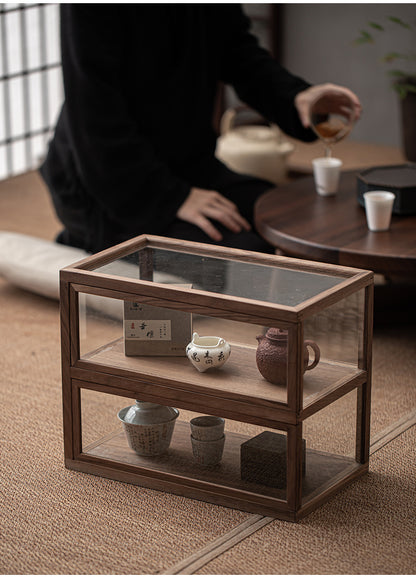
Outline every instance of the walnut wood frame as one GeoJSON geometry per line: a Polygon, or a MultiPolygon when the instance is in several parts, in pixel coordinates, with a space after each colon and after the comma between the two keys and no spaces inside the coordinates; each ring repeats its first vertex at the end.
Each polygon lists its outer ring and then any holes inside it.
{"type": "MultiPolygon", "coordinates": [[[[373,276],[371,272],[289,258],[143,235],[85,259],[61,270],[60,281],[64,446],[66,466],[69,468],[240,509],[293,521],[300,519],[320,505],[338,490],[368,470],[369,448],[373,306],[373,276]],[[287,402],[275,402],[257,397],[248,390],[241,394],[206,388],[196,383],[184,383],[178,370],[169,377],[154,378],[123,366],[104,365],[94,362],[94,357],[80,358],[78,296],[80,292],[127,300],[138,300],[210,316],[289,329],[289,349],[294,351],[288,367],[287,402]],[[221,483],[192,477],[173,470],[157,470],[127,459],[123,462],[108,456],[117,444],[117,438],[110,440],[105,458],[97,452],[97,442],[91,450],[82,447],[81,394],[83,389],[160,403],[281,430],[287,433],[287,489],[282,498],[221,483]],[[263,302],[154,283],[148,280],[133,280],[101,273],[92,270],[148,246],[223,258],[230,258],[258,264],[281,265],[290,269],[341,276],[345,281],[296,307],[287,307],[263,302]],[[360,290],[364,290],[364,318],[362,355],[355,374],[330,386],[307,403],[303,404],[303,321],[313,314],[360,290]],[[302,424],[305,419],[353,390],[357,392],[356,454],[350,463],[340,465],[340,472],[305,497],[302,493],[302,424]]],[[[150,267],[143,266],[145,278],[151,278],[150,267]]],[[[322,454],[312,458],[323,459],[322,454]]]]}

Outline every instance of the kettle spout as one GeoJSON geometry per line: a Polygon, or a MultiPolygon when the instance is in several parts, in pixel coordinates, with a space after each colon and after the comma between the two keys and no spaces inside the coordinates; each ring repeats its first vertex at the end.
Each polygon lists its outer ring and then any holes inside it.
{"type": "Polygon", "coordinates": [[[264,335],[260,335],[256,336],[257,341],[260,343],[265,337],[264,335]]]}

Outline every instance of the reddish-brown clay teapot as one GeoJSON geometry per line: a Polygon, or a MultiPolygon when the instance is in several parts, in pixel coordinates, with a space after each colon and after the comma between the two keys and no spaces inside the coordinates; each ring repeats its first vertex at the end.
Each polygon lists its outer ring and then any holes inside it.
{"type": "MultiPolygon", "coordinates": [[[[288,343],[288,332],[284,330],[276,328],[270,328],[265,335],[257,335],[258,345],[256,355],[256,360],[258,369],[264,378],[271,383],[279,385],[286,385],[287,379],[288,343]]],[[[304,340],[304,372],[313,369],[318,363],[320,359],[320,350],[317,344],[311,340],[304,340]],[[314,351],[314,360],[309,365],[309,355],[308,346],[314,351]]]]}

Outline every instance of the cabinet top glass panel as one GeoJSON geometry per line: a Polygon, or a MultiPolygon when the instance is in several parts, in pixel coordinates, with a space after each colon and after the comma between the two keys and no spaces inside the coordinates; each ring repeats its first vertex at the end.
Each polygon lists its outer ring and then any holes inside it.
{"type": "Polygon", "coordinates": [[[74,268],[86,269],[100,275],[107,275],[126,280],[141,280],[164,284],[172,284],[216,294],[264,302],[287,307],[295,307],[336,287],[363,271],[288,258],[177,240],[144,235],[88,258],[74,268]]]}

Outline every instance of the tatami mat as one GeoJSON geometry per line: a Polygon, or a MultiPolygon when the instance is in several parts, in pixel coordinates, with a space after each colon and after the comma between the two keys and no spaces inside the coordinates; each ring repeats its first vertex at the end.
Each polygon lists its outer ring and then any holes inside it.
{"type": "Polygon", "coordinates": [[[372,456],[369,475],[344,490],[336,497],[296,525],[276,520],[265,526],[214,560],[203,566],[195,574],[414,574],[416,567],[416,504],[415,500],[416,478],[416,427],[413,427],[372,456]]]}
{"type": "Polygon", "coordinates": [[[58,303],[12,288],[0,282],[0,298],[3,306],[0,324],[1,370],[1,426],[0,481],[2,498],[0,508],[0,572],[8,574],[105,573],[152,574],[190,555],[196,550],[249,518],[249,514],[184,498],[66,470],[63,462],[58,303]]]}
{"type": "MultiPolygon", "coordinates": [[[[377,328],[374,344],[374,364],[372,440],[380,443],[370,462],[370,474],[354,483],[298,524],[287,523],[164,493],[66,470],[63,462],[60,368],[59,304],[17,288],[0,279],[0,397],[2,414],[0,424],[0,571],[5,574],[150,574],[176,572],[185,573],[192,562],[199,559],[191,572],[203,574],[357,574],[413,574],[416,568],[415,513],[416,476],[415,427],[411,426],[416,404],[416,331],[412,326],[377,328]],[[383,432],[392,429],[393,441],[383,432]]],[[[0,184],[0,228],[52,239],[60,227],[52,213],[48,197],[37,175],[31,174],[0,184]]],[[[323,425],[341,434],[339,422],[323,425]]]]}

